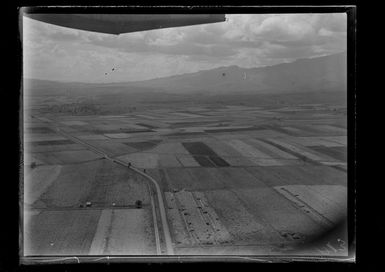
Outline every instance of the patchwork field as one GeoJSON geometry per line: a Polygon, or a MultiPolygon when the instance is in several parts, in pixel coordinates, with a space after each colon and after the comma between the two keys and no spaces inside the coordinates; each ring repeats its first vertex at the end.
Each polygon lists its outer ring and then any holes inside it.
{"type": "MultiPolygon", "coordinates": [[[[25,120],[24,133],[24,255],[45,255],[156,254],[156,231],[162,237],[163,230],[154,218],[148,181],[128,168],[107,160],[106,156],[130,164],[154,178],[162,190],[173,247],[175,254],[244,254],[248,255],[265,254],[346,255],[346,228],[321,242],[313,242],[334,227],[345,223],[347,214],[347,140],[346,115],[325,105],[274,106],[274,107],[231,105],[214,107],[194,106],[177,109],[156,109],[117,115],[93,116],[35,115],[25,120]],[[144,206],[139,210],[133,203],[140,199],[144,206]]],[[[161,237],[161,250],[164,255],[164,242],[161,237]]]]}

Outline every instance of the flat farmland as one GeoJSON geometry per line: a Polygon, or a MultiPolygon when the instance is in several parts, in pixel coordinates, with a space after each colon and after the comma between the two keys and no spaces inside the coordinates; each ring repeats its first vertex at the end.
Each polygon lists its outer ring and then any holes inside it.
{"type": "Polygon", "coordinates": [[[347,139],[346,116],[326,105],[234,105],[204,105],[141,109],[121,115],[72,116],[60,115],[42,115],[27,119],[24,132],[25,175],[24,179],[25,229],[25,254],[57,255],[81,254],[86,255],[157,254],[157,231],[161,237],[160,242],[161,254],[166,254],[162,228],[154,215],[148,179],[111,160],[119,160],[148,174],[159,184],[164,198],[172,245],[175,254],[207,254],[211,255],[230,254],[295,254],[318,255],[326,250],[332,255],[344,256],[348,253],[341,243],[346,241],[346,230],[316,244],[312,243],[330,229],[347,219],[347,139]],[[134,205],[138,199],[144,206],[139,210],[134,205]]]}
{"type": "Polygon", "coordinates": [[[128,254],[154,254],[155,250],[154,230],[148,186],[142,177],[129,172],[123,167],[105,160],[67,165],[45,165],[39,166],[27,172],[24,179],[24,255],[73,255],[128,254]],[[134,205],[137,200],[142,201],[143,209],[137,209],[134,205]],[[125,236],[126,240],[122,239],[122,233],[131,233],[131,236],[125,236]]]}

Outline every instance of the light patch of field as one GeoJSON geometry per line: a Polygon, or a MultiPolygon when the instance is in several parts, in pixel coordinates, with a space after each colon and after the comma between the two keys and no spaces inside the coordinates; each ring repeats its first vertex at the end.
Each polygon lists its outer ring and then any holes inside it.
{"type": "Polygon", "coordinates": [[[287,186],[282,186],[274,187],[275,190],[294,203],[302,210],[314,218],[314,220],[331,227],[346,219],[347,213],[347,189],[345,186],[333,185],[291,185],[287,186]]]}
{"type": "Polygon", "coordinates": [[[104,134],[106,137],[114,139],[123,139],[132,137],[133,134],[125,133],[111,133],[107,134],[104,134]]]}
{"type": "Polygon", "coordinates": [[[31,205],[40,198],[40,197],[47,189],[59,176],[63,166],[57,165],[50,166],[46,165],[44,166],[40,166],[34,169],[24,176],[24,203],[31,205]]]}
{"type": "Polygon", "coordinates": [[[76,137],[83,140],[108,140],[108,138],[102,135],[94,134],[95,135],[90,134],[92,135],[81,135],[76,137]]]}
{"type": "Polygon", "coordinates": [[[294,127],[290,127],[284,126],[286,127],[281,127],[284,129],[291,132],[298,133],[304,133],[302,132],[304,131],[294,127]]]}
{"type": "Polygon", "coordinates": [[[158,133],[163,133],[161,134],[165,133],[169,133],[173,131],[173,129],[163,128],[157,128],[152,130],[154,130],[154,131],[158,133]]]}
{"type": "Polygon", "coordinates": [[[138,150],[125,144],[118,141],[118,142],[111,140],[104,140],[102,141],[89,141],[89,143],[98,148],[102,150],[106,153],[111,156],[119,156],[135,152],[138,150]]]}
{"type": "Polygon", "coordinates": [[[110,122],[106,123],[94,123],[93,126],[95,129],[104,131],[119,130],[122,126],[122,124],[120,123],[113,122],[110,122]]]}
{"type": "Polygon", "coordinates": [[[334,142],[327,139],[327,137],[292,137],[288,139],[295,143],[300,144],[306,146],[324,146],[329,147],[344,146],[340,143],[334,142]]]}
{"type": "Polygon", "coordinates": [[[195,112],[205,111],[206,109],[202,107],[197,107],[193,106],[191,107],[187,107],[186,110],[191,111],[197,111],[195,112]]]}
{"type": "Polygon", "coordinates": [[[275,109],[274,110],[274,111],[281,112],[286,112],[301,111],[307,111],[307,109],[304,109],[296,107],[283,107],[285,108],[275,109]]]}
{"type": "Polygon", "coordinates": [[[174,194],[180,208],[181,216],[183,219],[189,232],[193,238],[193,243],[198,244],[219,244],[230,239],[230,235],[220,221],[214,210],[207,206],[207,202],[205,202],[204,196],[201,194],[194,195],[192,192],[180,191],[174,194]]]}
{"type": "Polygon", "coordinates": [[[130,125],[124,125],[120,127],[125,128],[126,128],[134,130],[144,130],[148,129],[148,127],[133,123],[128,124],[130,125]]]}
{"type": "Polygon", "coordinates": [[[347,146],[347,136],[327,136],[329,137],[324,137],[325,140],[335,142],[345,146],[347,146]]]}
{"type": "Polygon", "coordinates": [[[181,167],[181,165],[179,161],[177,159],[175,155],[163,154],[159,154],[159,166],[162,167],[168,168],[171,167],[181,167]]]}
{"type": "Polygon", "coordinates": [[[205,193],[196,191],[197,192],[191,192],[196,202],[198,210],[201,210],[202,219],[212,227],[213,235],[215,240],[215,244],[220,244],[228,242],[231,240],[231,236],[227,229],[222,223],[219,218],[215,210],[210,206],[206,197],[205,193]]]}
{"type": "Polygon", "coordinates": [[[141,114],[136,114],[135,116],[142,118],[149,119],[162,119],[158,116],[154,116],[146,114],[147,115],[141,114]]]}
{"type": "Polygon", "coordinates": [[[141,120],[139,125],[143,124],[146,125],[147,125],[153,128],[164,128],[169,126],[159,121],[143,120],[141,120]]]}
{"type": "Polygon", "coordinates": [[[307,158],[312,160],[319,161],[323,161],[325,160],[321,157],[305,150],[305,147],[300,147],[299,145],[291,144],[287,143],[282,140],[272,139],[269,140],[293,152],[298,153],[307,158]]]}
{"type": "Polygon", "coordinates": [[[249,144],[264,153],[268,155],[274,159],[279,163],[275,165],[293,165],[302,164],[302,162],[298,160],[298,158],[279,149],[273,146],[252,138],[248,138],[243,140],[245,143],[249,144]]]}
{"type": "Polygon", "coordinates": [[[204,132],[204,131],[206,127],[188,127],[190,128],[184,128],[180,130],[183,132],[204,132]]]}
{"type": "Polygon", "coordinates": [[[24,143],[29,142],[47,141],[62,140],[66,140],[68,139],[64,137],[56,134],[51,135],[45,134],[24,134],[24,143]]]}
{"type": "Polygon", "coordinates": [[[42,127],[45,127],[47,124],[44,122],[36,121],[36,119],[25,119],[24,117],[24,128],[42,127]]]}
{"type": "Polygon", "coordinates": [[[265,187],[265,188],[234,189],[234,191],[250,213],[252,213],[256,218],[260,218],[274,229],[283,237],[291,242],[293,238],[287,237],[287,233],[293,233],[298,237],[296,242],[303,241],[308,237],[317,236],[325,231],[325,226],[321,225],[308,215],[292,205],[288,199],[277,193],[274,189],[265,187]]]}
{"type": "Polygon", "coordinates": [[[104,157],[100,155],[93,152],[89,150],[74,150],[72,151],[61,151],[53,152],[39,153],[35,153],[37,158],[47,164],[67,164],[76,163],[94,160],[104,157]]]}
{"type": "Polygon", "coordinates": [[[315,126],[315,128],[325,131],[335,133],[343,133],[341,134],[346,135],[347,131],[346,129],[341,128],[329,125],[319,125],[315,126]]]}
{"type": "Polygon", "coordinates": [[[131,132],[127,134],[132,135],[128,138],[133,139],[141,139],[143,140],[145,138],[155,138],[159,136],[159,133],[154,131],[149,131],[151,132],[131,132]]]}
{"type": "Polygon", "coordinates": [[[111,224],[112,210],[110,209],[103,209],[101,213],[97,226],[97,228],[90,247],[89,254],[90,255],[103,255],[105,251],[108,233],[108,228],[109,228],[111,224]]]}
{"type": "Polygon", "coordinates": [[[323,163],[321,164],[332,166],[343,166],[346,171],[347,164],[346,162],[332,161],[324,161],[320,163],[323,163]]]}
{"type": "Polygon", "coordinates": [[[243,105],[226,105],[225,107],[232,110],[240,110],[255,109],[259,109],[259,107],[241,106],[243,105]]]}
{"type": "Polygon", "coordinates": [[[247,144],[240,140],[235,139],[233,140],[228,141],[228,144],[239,151],[240,153],[245,155],[249,160],[253,161],[256,165],[263,166],[282,165],[282,163],[273,158],[257,149],[247,144]]]}
{"type": "Polygon", "coordinates": [[[150,211],[147,209],[115,209],[113,210],[103,210],[99,221],[97,225],[97,229],[90,248],[89,254],[124,255],[155,255],[155,248],[153,230],[150,211]]]}
{"type": "Polygon", "coordinates": [[[250,213],[236,194],[229,190],[212,190],[205,192],[209,205],[213,207],[218,215],[221,221],[232,236],[231,244],[254,244],[252,243],[265,244],[271,242],[278,242],[283,241],[282,237],[260,217],[256,217],[250,213]]]}
{"type": "Polygon", "coordinates": [[[275,154],[275,156],[273,154],[273,157],[278,157],[285,159],[292,160],[297,160],[298,158],[277,148],[271,145],[264,142],[260,141],[256,139],[249,139],[254,143],[255,143],[262,148],[263,148],[275,154]]]}
{"type": "Polygon", "coordinates": [[[127,163],[131,163],[134,167],[141,168],[158,168],[159,164],[159,155],[154,153],[131,153],[133,154],[122,155],[124,156],[120,156],[117,158],[124,161],[127,163]]]}
{"type": "Polygon", "coordinates": [[[254,110],[253,113],[257,115],[266,116],[276,115],[278,113],[265,110],[254,110]]]}
{"type": "Polygon", "coordinates": [[[184,117],[189,118],[197,118],[204,117],[204,116],[196,114],[188,113],[178,112],[174,112],[176,113],[172,113],[175,115],[184,117]]]}
{"type": "MultiPolygon", "coordinates": [[[[266,129],[259,129],[261,130],[250,131],[246,131],[246,133],[249,137],[266,138],[268,139],[273,138],[285,138],[289,135],[272,130],[266,129]]],[[[218,135],[217,137],[224,140],[234,138],[239,138],[239,135],[232,133],[232,135],[218,135]]]]}
{"type": "Polygon", "coordinates": [[[200,165],[196,161],[191,155],[177,154],[176,156],[178,161],[185,167],[199,167],[200,165]]]}
{"type": "Polygon", "coordinates": [[[163,143],[158,145],[154,148],[150,150],[151,152],[159,154],[178,154],[189,155],[190,153],[185,149],[181,143],[175,142],[171,142],[169,143],[163,143]]]}
{"type": "Polygon", "coordinates": [[[41,121],[48,122],[52,121],[50,119],[43,117],[39,117],[40,122],[41,121]]]}
{"type": "Polygon", "coordinates": [[[209,131],[212,130],[218,131],[222,130],[224,131],[231,130],[244,129],[248,129],[253,127],[251,126],[227,126],[225,127],[205,127],[205,130],[209,131]]]}
{"type": "Polygon", "coordinates": [[[165,192],[165,196],[167,208],[167,216],[171,225],[172,232],[172,236],[175,245],[193,245],[193,239],[192,234],[188,231],[188,227],[186,223],[182,217],[174,194],[169,192],[165,192]]]}
{"type": "MultiPolygon", "coordinates": [[[[177,124],[182,122],[185,123],[196,123],[200,121],[195,120],[187,119],[189,120],[182,119],[178,119],[176,120],[162,120],[166,123],[171,124],[177,124]]],[[[219,122],[219,120],[218,119],[206,118],[202,121],[205,122],[219,122]]]]}
{"type": "Polygon", "coordinates": [[[72,126],[83,126],[87,125],[87,123],[83,121],[78,121],[74,120],[76,121],[65,121],[59,122],[62,124],[72,126]]]}
{"type": "Polygon", "coordinates": [[[127,116],[123,115],[100,115],[102,116],[97,116],[97,118],[105,119],[114,118],[112,119],[117,118],[127,118],[127,116]]]}
{"type": "Polygon", "coordinates": [[[226,160],[230,165],[235,167],[250,166],[255,166],[255,162],[246,157],[241,156],[237,157],[229,157],[222,156],[222,158],[226,160]]]}

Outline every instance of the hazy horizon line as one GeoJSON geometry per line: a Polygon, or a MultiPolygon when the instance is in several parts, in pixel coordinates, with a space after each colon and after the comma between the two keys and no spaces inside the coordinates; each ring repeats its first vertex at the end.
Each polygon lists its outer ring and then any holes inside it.
{"type": "Polygon", "coordinates": [[[313,56],[305,58],[298,58],[292,61],[288,62],[283,62],[272,65],[267,65],[255,67],[244,67],[236,65],[220,66],[209,69],[205,69],[196,71],[196,72],[177,74],[161,77],[157,77],[143,80],[125,81],[102,82],[96,82],[74,81],[66,81],[54,80],[39,78],[29,78],[23,77],[23,81],[26,80],[36,80],[47,81],[63,83],[84,84],[99,84],[103,85],[110,84],[117,84],[130,83],[143,82],[152,80],[168,78],[172,77],[185,75],[198,73],[201,72],[213,70],[221,68],[227,68],[235,66],[242,69],[252,69],[259,68],[272,67],[277,66],[283,64],[288,64],[293,63],[300,60],[309,59],[319,58],[324,57],[347,53],[347,50],[345,50],[340,52],[331,54],[315,56],[313,56]]]}

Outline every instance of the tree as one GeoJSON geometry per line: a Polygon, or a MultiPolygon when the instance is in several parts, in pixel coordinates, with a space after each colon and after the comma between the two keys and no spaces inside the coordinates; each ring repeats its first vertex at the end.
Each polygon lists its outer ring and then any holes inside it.
{"type": "Polygon", "coordinates": [[[136,208],[140,209],[141,207],[142,209],[142,201],[141,200],[137,200],[135,203],[136,208]]]}

